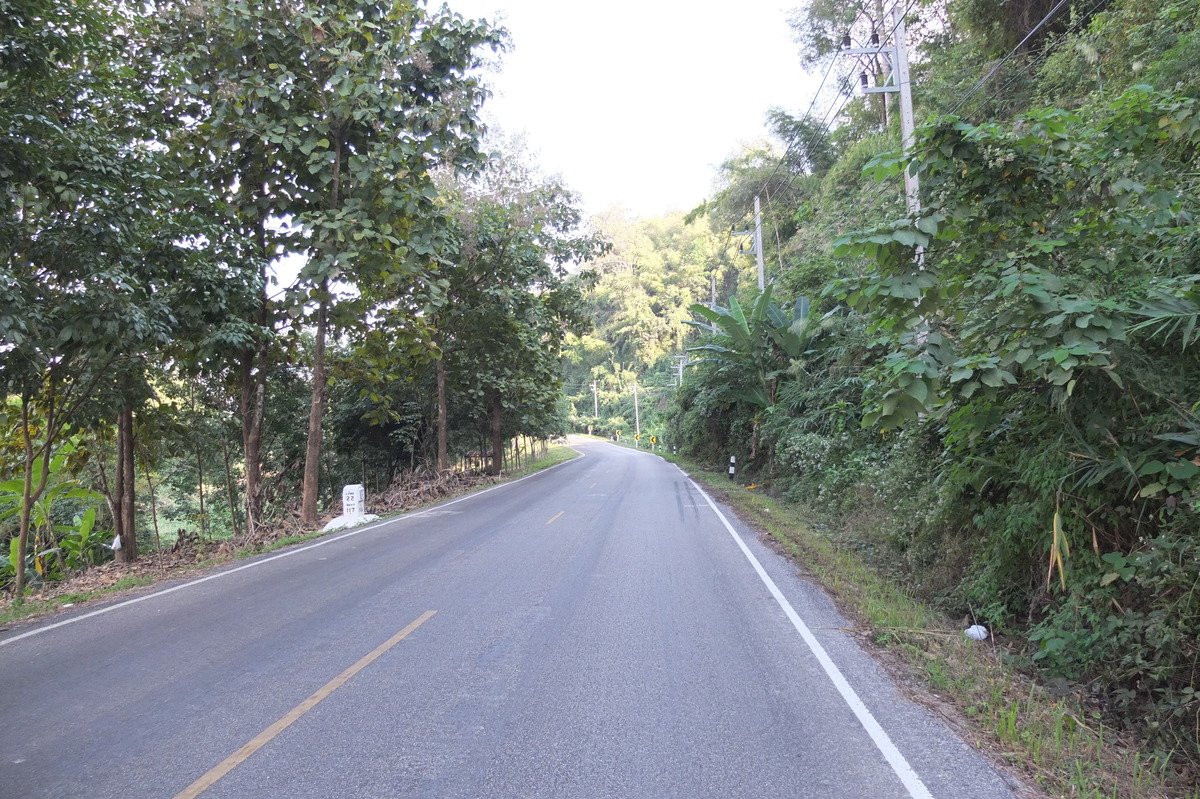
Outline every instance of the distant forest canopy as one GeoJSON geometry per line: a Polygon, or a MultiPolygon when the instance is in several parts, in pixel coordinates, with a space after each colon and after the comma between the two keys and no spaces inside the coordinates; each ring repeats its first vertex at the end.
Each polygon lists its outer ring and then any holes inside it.
{"type": "Polygon", "coordinates": [[[1109,718],[1178,758],[1200,760],[1196,682],[1200,651],[1200,338],[1200,274],[1197,269],[1200,3],[949,1],[904,5],[916,128],[914,149],[904,154],[895,95],[859,93],[860,84],[884,85],[890,68],[884,57],[842,54],[843,37],[864,48],[875,33],[886,46],[896,26],[890,4],[814,0],[790,17],[800,52],[824,87],[808,107],[769,114],[770,139],[739,152],[722,164],[714,196],[686,217],[636,221],[612,213],[594,224],[612,243],[583,299],[595,322],[591,332],[568,339],[563,375],[572,428],[628,440],[636,427],[668,448],[720,467],[736,456],[741,477],[808,508],[815,523],[854,544],[924,599],[1027,641],[1029,664],[1098,698],[1109,718]],[[750,238],[756,196],[761,206],[767,292],[759,293],[750,238]],[[905,206],[903,170],[910,163],[920,182],[921,210],[910,214],[905,206]]]}

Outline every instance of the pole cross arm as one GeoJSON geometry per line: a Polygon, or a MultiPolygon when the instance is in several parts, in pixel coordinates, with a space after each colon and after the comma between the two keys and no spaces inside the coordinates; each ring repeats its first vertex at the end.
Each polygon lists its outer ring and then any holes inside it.
{"type": "Polygon", "coordinates": [[[894,57],[896,52],[896,45],[880,45],[871,47],[856,47],[842,48],[839,53],[851,55],[866,55],[873,56],[882,54],[894,57]]]}

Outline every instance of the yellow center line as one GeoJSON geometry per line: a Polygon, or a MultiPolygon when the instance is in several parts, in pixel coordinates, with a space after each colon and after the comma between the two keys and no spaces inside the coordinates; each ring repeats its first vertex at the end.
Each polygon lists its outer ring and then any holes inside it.
{"type": "Polygon", "coordinates": [[[257,736],[174,797],[174,799],[194,799],[235,768],[363,669],[419,627],[438,611],[429,610],[325,685],[257,736]]]}
{"type": "Polygon", "coordinates": [[[547,526],[555,522],[559,518],[564,515],[564,511],[560,511],[545,523],[547,526]]]}
{"type": "Polygon", "coordinates": [[[595,487],[595,485],[598,483],[594,482],[590,485],[589,484],[589,489],[595,487]]]}

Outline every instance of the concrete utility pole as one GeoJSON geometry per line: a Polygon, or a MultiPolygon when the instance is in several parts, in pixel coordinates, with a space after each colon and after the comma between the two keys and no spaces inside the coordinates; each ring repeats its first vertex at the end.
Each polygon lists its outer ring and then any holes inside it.
{"type": "Polygon", "coordinates": [[[731,229],[731,235],[742,236],[753,236],[752,250],[756,255],[758,275],[758,288],[761,292],[765,287],[765,272],[762,239],[762,221],[760,197],[756,195],[754,200],[755,214],[754,229],[750,231],[735,231],[731,229]]]}
{"type": "Polygon", "coordinates": [[[758,279],[758,288],[760,292],[764,290],[765,286],[765,275],[762,230],[762,217],[760,203],[760,198],[756,195],[754,203],[755,205],[755,216],[754,245],[757,263],[758,279]]]}
{"type": "MultiPolygon", "coordinates": [[[[861,75],[862,91],[867,94],[880,93],[895,93],[899,95],[900,116],[903,150],[911,155],[913,150],[915,124],[912,104],[911,83],[905,40],[904,12],[898,2],[892,8],[894,28],[891,45],[879,44],[877,36],[873,33],[871,47],[853,47],[848,33],[843,40],[841,53],[848,55],[884,56],[889,66],[889,73],[882,86],[869,86],[865,72],[861,75]]],[[[921,208],[918,176],[907,167],[904,172],[906,204],[910,214],[917,215],[921,208]]]]}
{"type": "MultiPolygon", "coordinates": [[[[896,52],[895,81],[898,87],[901,118],[902,140],[904,151],[909,155],[913,154],[915,125],[912,101],[911,82],[908,59],[905,44],[905,25],[903,12],[899,2],[893,6],[893,17],[895,30],[896,52]]],[[[921,205],[918,176],[909,167],[904,171],[907,206],[910,214],[916,215],[921,211],[921,205]]]]}
{"type": "Polygon", "coordinates": [[[594,416],[598,417],[598,390],[596,381],[593,380],[591,384],[591,388],[593,392],[594,404],[594,416]]]}
{"type": "Polygon", "coordinates": [[[685,354],[673,356],[675,363],[674,369],[676,381],[675,383],[676,387],[682,386],[685,368],[689,361],[689,354],[685,354]]]}

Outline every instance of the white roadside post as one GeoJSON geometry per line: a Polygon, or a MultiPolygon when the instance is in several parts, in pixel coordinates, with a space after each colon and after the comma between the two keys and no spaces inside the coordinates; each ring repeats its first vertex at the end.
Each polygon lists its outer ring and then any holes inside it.
{"type": "Polygon", "coordinates": [[[342,515],[331,520],[323,529],[327,531],[360,525],[378,519],[377,515],[365,513],[365,488],[360,483],[344,486],[343,493],[343,511],[342,515]]]}
{"type": "Polygon", "coordinates": [[[350,520],[356,520],[364,514],[365,498],[365,487],[359,484],[345,486],[343,490],[343,516],[350,520]]]}
{"type": "Polygon", "coordinates": [[[735,478],[736,468],[736,456],[730,455],[730,462],[728,471],[729,479],[733,480],[735,478]]]}

